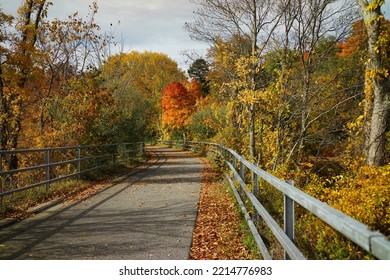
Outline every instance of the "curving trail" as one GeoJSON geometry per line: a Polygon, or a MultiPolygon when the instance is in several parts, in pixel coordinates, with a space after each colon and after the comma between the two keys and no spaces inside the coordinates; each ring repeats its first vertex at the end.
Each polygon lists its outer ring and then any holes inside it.
{"type": "Polygon", "coordinates": [[[197,206],[201,184],[201,173],[204,167],[199,160],[175,149],[155,147],[150,147],[153,158],[148,164],[123,178],[113,186],[102,191],[86,199],[72,203],[64,203],[49,209],[37,215],[0,230],[0,259],[162,259],[188,259],[197,212],[197,206]]]}

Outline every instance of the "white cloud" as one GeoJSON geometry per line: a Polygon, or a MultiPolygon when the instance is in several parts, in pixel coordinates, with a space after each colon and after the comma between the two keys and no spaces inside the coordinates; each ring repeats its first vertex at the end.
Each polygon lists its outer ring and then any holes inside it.
{"type": "MultiPolygon", "coordinates": [[[[204,50],[208,46],[204,43],[192,41],[183,29],[184,23],[193,19],[193,11],[197,8],[188,0],[97,0],[99,11],[96,18],[98,24],[106,31],[115,28],[115,35],[118,40],[124,39],[125,50],[145,50],[165,53],[184,67],[184,58],[179,54],[186,49],[195,49],[204,50]],[[118,20],[121,23],[117,26],[118,20]],[[109,26],[113,23],[113,27],[109,26]]],[[[80,15],[86,16],[88,12],[88,7],[92,4],[93,0],[50,0],[54,3],[50,8],[48,14],[50,18],[58,18],[63,19],[72,13],[78,11],[80,15]]],[[[21,1],[8,1],[1,5],[5,12],[16,14],[16,11],[19,6],[21,1]]]]}
{"type": "Polygon", "coordinates": [[[196,7],[187,0],[151,0],[147,1],[143,0],[116,0],[106,1],[100,0],[98,3],[100,10],[98,17],[99,22],[103,22],[107,25],[111,23],[121,22],[117,29],[117,35],[123,36],[126,45],[135,50],[145,50],[165,53],[180,64],[181,67],[185,67],[184,62],[181,52],[187,49],[206,49],[207,45],[204,43],[192,41],[183,29],[184,23],[191,20],[196,7]]]}

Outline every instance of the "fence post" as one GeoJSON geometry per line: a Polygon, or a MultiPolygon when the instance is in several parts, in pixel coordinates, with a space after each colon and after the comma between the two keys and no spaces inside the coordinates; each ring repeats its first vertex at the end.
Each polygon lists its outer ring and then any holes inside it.
{"type": "Polygon", "coordinates": [[[239,173],[241,178],[245,181],[245,174],[244,165],[242,161],[240,159],[240,165],[239,170],[240,168],[239,173]]]}
{"type": "MultiPolygon", "coordinates": [[[[245,171],[243,162],[240,159],[240,167],[239,174],[243,181],[245,182],[245,171]]],[[[240,196],[242,196],[244,191],[240,183],[240,196]]]]}
{"type": "MultiPolygon", "coordinates": [[[[50,150],[46,150],[45,155],[46,172],[46,176],[45,177],[46,181],[49,181],[50,179],[50,150]]],[[[49,187],[50,183],[47,183],[46,186],[46,193],[48,193],[49,189],[49,187]]]]}
{"type": "MultiPolygon", "coordinates": [[[[291,198],[286,195],[284,195],[284,230],[286,234],[290,239],[293,243],[295,239],[295,219],[294,202],[291,198]]],[[[291,260],[290,256],[285,252],[285,260],[291,260]]],[[[292,186],[295,184],[291,181],[287,181],[285,182],[289,184],[292,186]]]]}
{"type": "MultiPolygon", "coordinates": [[[[253,187],[253,192],[256,198],[259,199],[259,185],[258,174],[252,171],[253,187]]],[[[259,220],[259,215],[257,211],[254,211],[253,222],[254,220],[255,225],[257,225],[259,220]]]]}
{"type": "MultiPolygon", "coordinates": [[[[3,191],[3,178],[4,177],[0,176],[0,195],[3,191]]],[[[3,200],[3,196],[1,196],[0,199],[0,212],[2,212],[3,200]]],[[[3,163],[2,159],[3,157],[1,154],[0,156],[0,172],[2,172],[3,171],[2,166],[2,161],[3,163]]]]}
{"type": "MultiPolygon", "coordinates": [[[[125,164],[128,164],[129,158],[131,157],[130,153],[128,149],[128,144],[125,143],[123,146],[124,146],[124,150],[125,164]]],[[[130,152],[132,149],[132,147],[130,147],[130,152]]]]}
{"type": "Polygon", "coordinates": [[[77,166],[78,180],[81,180],[81,173],[80,175],[81,171],[81,147],[78,147],[77,150],[77,157],[78,161],[77,162],[77,166]]]}
{"type": "Polygon", "coordinates": [[[140,156],[144,156],[145,147],[144,142],[141,142],[140,145],[140,156]]]}
{"type": "Polygon", "coordinates": [[[121,162],[127,163],[126,162],[126,158],[127,160],[126,155],[126,144],[122,144],[121,147],[122,153],[121,158],[121,162]]]}

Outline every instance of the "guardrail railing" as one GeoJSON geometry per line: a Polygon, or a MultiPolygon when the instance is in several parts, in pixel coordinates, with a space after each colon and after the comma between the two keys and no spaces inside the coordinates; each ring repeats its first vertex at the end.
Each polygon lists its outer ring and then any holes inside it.
{"type": "Polygon", "coordinates": [[[140,156],[144,153],[144,142],[138,142],[136,143],[128,143],[112,144],[96,146],[83,146],[31,149],[8,151],[0,151],[0,208],[2,204],[3,197],[38,187],[46,185],[48,191],[50,184],[60,180],[76,177],[80,178],[80,175],[96,170],[114,163],[121,163],[140,156]],[[17,169],[10,169],[7,165],[8,159],[17,156],[21,167],[17,169]]]}
{"type": "Polygon", "coordinates": [[[231,173],[227,177],[232,187],[233,191],[248,222],[250,228],[260,251],[264,259],[271,259],[271,256],[258,231],[253,220],[260,216],[270,229],[272,230],[273,234],[285,250],[285,259],[305,259],[305,257],[300,251],[294,243],[294,224],[295,220],[294,209],[294,203],[298,204],[316,216],[337,231],[374,256],[379,259],[390,259],[390,241],[382,234],[376,231],[369,230],[368,226],[335,209],[298,189],[288,182],[281,180],[273,175],[268,173],[246,159],[234,151],[221,145],[213,143],[193,142],[186,142],[186,146],[197,149],[202,148],[218,153],[223,158],[231,173]],[[258,199],[259,187],[259,180],[263,180],[267,182],[284,195],[284,226],[282,229],[279,225],[258,199]],[[247,211],[243,201],[249,200],[252,207],[251,211],[247,211]],[[251,176],[244,176],[249,171],[251,176]],[[238,191],[234,185],[238,183],[238,191]],[[251,216],[248,212],[254,212],[251,216]],[[247,187],[251,184],[251,188],[247,187]]]}

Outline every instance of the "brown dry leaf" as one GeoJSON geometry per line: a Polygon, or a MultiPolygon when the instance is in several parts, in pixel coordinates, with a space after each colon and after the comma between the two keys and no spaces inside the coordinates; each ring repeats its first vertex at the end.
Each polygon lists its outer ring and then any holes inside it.
{"type": "Polygon", "coordinates": [[[222,183],[215,183],[215,178],[218,177],[218,171],[214,169],[208,161],[203,159],[203,163],[205,167],[202,176],[202,186],[198,208],[198,214],[193,236],[193,244],[190,253],[190,259],[199,260],[241,260],[249,259],[250,250],[246,249],[242,241],[242,236],[239,216],[236,209],[234,200],[226,190],[222,183]]]}

